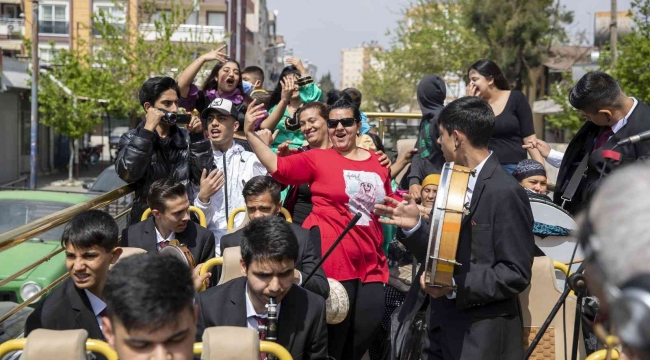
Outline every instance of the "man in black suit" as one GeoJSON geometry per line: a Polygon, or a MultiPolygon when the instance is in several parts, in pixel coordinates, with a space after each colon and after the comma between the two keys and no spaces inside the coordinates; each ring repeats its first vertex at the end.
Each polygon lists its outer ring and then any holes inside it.
{"type": "Polygon", "coordinates": [[[635,98],[629,97],[622,91],[614,78],[603,72],[589,72],[583,76],[573,88],[569,96],[569,101],[587,120],[570,142],[562,159],[554,193],[554,202],[559,205],[564,205],[565,209],[575,215],[584,208],[599,184],[600,173],[604,163],[606,174],[623,164],[650,157],[650,142],[639,142],[635,144],[618,147],[614,150],[622,155],[619,163],[605,163],[603,151],[612,149],[618,141],[650,129],[650,107],[635,98]],[[580,169],[579,184],[571,201],[564,200],[571,195],[569,189],[571,180],[578,169],[580,169]],[[579,164],[586,159],[586,169],[579,164]]]}
{"type": "MultiPolygon", "coordinates": [[[[430,295],[430,318],[428,343],[423,352],[423,359],[467,360],[520,359],[523,355],[523,333],[518,296],[529,285],[534,254],[533,219],[528,198],[523,188],[500,165],[496,156],[487,150],[495,119],[494,113],[486,102],[476,97],[465,97],[450,103],[440,114],[440,143],[446,160],[475,170],[475,175],[470,176],[466,198],[470,212],[462,219],[456,261],[462,264],[454,267],[453,287],[430,287],[424,283],[424,276],[411,288],[421,288],[430,295]]],[[[412,199],[405,203],[387,199],[395,208],[377,205],[377,213],[390,218],[382,222],[402,227],[397,236],[420,254],[428,245],[429,229],[422,226],[418,207],[412,199]]]]}
{"type": "Polygon", "coordinates": [[[192,254],[196,263],[200,264],[215,256],[215,239],[213,233],[190,220],[189,211],[190,204],[184,185],[169,178],[156,180],[151,186],[147,200],[153,216],[123,230],[121,243],[123,247],[137,247],[152,252],[158,251],[169,244],[171,240],[175,239],[188,248],[192,254]]]}
{"type": "Polygon", "coordinates": [[[30,315],[25,323],[25,335],[28,336],[31,331],[38,328],[57,330],[85,329],[89,333],[89,338],[104,340],[101,325],[101,319],[105,312],[106,306],[103,300],[103,292],[109,266],[117,261],[123,251],[118,245],[118,226],[114,219],[106,213],[98,210],[90,210],[76,216],[67,223],[62,234],[61,244],[65,249],[66,258],[65,262],[70,277],[54,290],[51,295],[44,299],[30,315]]]}
{"type": "MultiPolygon", "coordinates": [[[[198,326],[197,339],[201,338],[204,330],[209,327],[218,326],[236,326],[256,329],[263,324],[268,327],[267,310],[266,306],[271,298],[275,298],[278,305],[277,326],[278,331],[277,342],[288,350],[295,360],[306,360],[327,359],[327,330],[325,304],[323,297],[301,288],[294,283],[295,264],[298,259],[298,245],[296,237],[288,223],[279,217],[263,216],[252,220],[242,231],[241,251],[242,255],[240,262],[241,270],[245,277],[235,279],[200,293],[195,301],[198,308],[198,326]]],[[[259,337],[263,338],[267,335],[262,332],[259,337]]]]}
{"type": "MultiPolygon", "coordinates": [[[[266,216],[279,216],[281,208],[281,184],[270,176],[257,176],[250,179],[243,188],[243,193],[249,218],[253,219],[266,216]]],[[[320,246],[320,233],[317,227],[307,230],[298,225],[290,224],[298,242],[298,258],[295,264],[294,283],[301,286],[303,281],[315,267],[321,257],[320,246]]],[[[323,270],[319,268],[307,284],[304,284],[304,288],[324,297],[327,298],[329,294],[329,285],[323,270]]],[[[225,248],[240,246],[243,230],[241,229],[233,233],[223,236],[220,245],[222,255],[225,248]]]]}

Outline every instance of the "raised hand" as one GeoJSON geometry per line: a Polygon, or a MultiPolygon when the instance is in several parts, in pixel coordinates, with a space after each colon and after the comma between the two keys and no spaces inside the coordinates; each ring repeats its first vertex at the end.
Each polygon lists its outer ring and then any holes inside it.
{"type": "Polygon", "coordinates": [[[537,149],[540,153],[545,159],[550,155],[551,147],[545,141],[537,139],[533,139],[535,140],[529,140],[526,144],[522,145],[522,148],[527,149],[537,149]]]}
{"type": "Polygon", "coordinates": [[[257,104],[257,100],[253,98],[253,101],[249,105],[245,117],[244,126],[244,130],[245,134],[251,133],[255,132],[255,125],[257,121],[262,120],[266,116],[266,112],[263,112],[264,104],[257,104]]]}
{"type": "Polygon", "coordinates": [[[299,58],[294,57],[291,57],[287,58],[286,62],[291,65],[294,65],[301,74],[301,75],[305,75],[307,72],[302,62],[299,58]]]}
{"type": "Polygon", "coordinates": [[[259,138],[263,140],[267,146],[271,146],[275,140],[275,139],[279,133],[279,129],[274,131],[272,134],[271,131],[267,129],[263,129],[255,132],[259,138]]]}
{"type": "Polygon", "coordinates": [[[292,97],[295,90],[298,90],[298,86],[295,83],[295,78],[292,76],[288,76],[281,80],[282,91],[281,94],[281,98],[287,102],[288,103],[289,103],[292,97]]]}
{"type": "Polygon", "coordinates": [[[199,116],[195,115],[192,115],[192,118],[190,122],[187,127],[188,131],[192,133],[200,133],[204,130],[203,127],[202,122],[199,116]]]}
{"type": "Polygon", "coordinates": [[[386,154],[383,151],[379,150],[374,153],[379,157],[378,160],[381,166],[389,168],[392,164],[390,160],[386,154]]]}
{"type": "Polygon", "coordinates": [[[417,153],[418,149],[416,148],[412,148],[403,154],[403,159],[407,164],[412,162],[412,160],[415,154],[417,153]]]}
{"type": "Polygon", "coordinates": [[[224,173],[215,168],[209,175],[206,170],[207,169],[203,169],[200,181],[200,187],[198,195],[199,200],[203,203],[209,203],[211,197],[223,187],[225,180],[224,173]]]}
{"type": "Polygon", "coordinates": [[[378,216],[387,218],[380,218],[379,222],[389,225],[394,225],[407,230],[414,228],[418,224],[420,216],[420,209],[411,196],[405,195],[404,197],[404,201],[400,202],[390,197],[385,197],[384,200],[387,204],[394,206],[392,207],[381,204],[376,204],[374,212],[378,216]]]}
{"type": "Polygon", "coordinates": [[[420,202],[421,198],[421,192],[422,188],[420,184],[412,184],[414,185],[410,185],[409,190],[410,197],[414,199],[416,202],[420,202]]]}
{"type": "Polygon", "coordinates": [[[228,54],[222,51],[226,48],[226,45],[222,45],[222,46],[216,49],[214,49],[202,55],[203,60],[208,61],[213,61],[226,62],[228,57],[228,54]]]}
{"type": "Polygon", "coordinates": [[[146,117],[145,120],[145,129],[146,129],[153,132],[160,123],[165,114],[160,110],[156,108],[152,107],[150,107],[147,111],[146,117]]]}
{"type": "Polygon", "coordinates": [[[290,145],[293,143],[289,140],[287,140],[279,145],[277,149],[278,149],[277,154],[278,157],[284,157],[299,153],[302,150],[295,148],[290,148],[290,145]]]}
{"type": "Polygon", "coordinates": [[[480,91],[476,85],[472,82],[471,82],[467,85],[466,90],[466,96],[473,96],[480,97],[480,91]]]}

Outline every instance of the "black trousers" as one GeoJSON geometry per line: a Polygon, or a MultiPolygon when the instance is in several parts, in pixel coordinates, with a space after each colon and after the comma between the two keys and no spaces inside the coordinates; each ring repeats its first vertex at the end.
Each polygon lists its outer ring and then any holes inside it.
{"type": "MultiPolygon", "coordinates": [[[[433,329],[428,329],[427,336],[424,342],[421,360],[520,360],[523,356],[523,331],[520,316],[507,316],[491,318],[476,318],[461,316],[457,320],[445,319],[440,326],[433,329]]],[[[429,310],[429,316],[436,316],[433,313],[429,310]]]]}
{"type": "Polygon", "coordinates": [[[362,283],[358,280],[341,281],[348,294],[350,307],[348,315],[344,321],[335,325],[328,325],[328,355],[336,360],[360,360],[368,349],[375,335],[381,324],[385,309],[384,292],[385,288],[383,283],[362,283]]]}

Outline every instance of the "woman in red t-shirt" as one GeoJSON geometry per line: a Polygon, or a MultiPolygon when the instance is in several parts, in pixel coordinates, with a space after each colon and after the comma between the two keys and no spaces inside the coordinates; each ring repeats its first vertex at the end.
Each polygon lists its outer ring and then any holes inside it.
{"type": "Polygon", "coordinates": [[[357,147],[356,138],[360,128],[360,113],[355,104],[342,99],[331,106],[327,123],[332,149],[314,149],[287,157],[278,157],[254,131],[254,122],[261,116],[260,107],[251,104],[247,113],[244,127],[249,143],[259,159],[273,177],[285,184],[294,185],[309,183],[312,194],[313,210],[302,225],[306,228],[318,226],[321,232],[322,253],[326,252],[358,211],[362,214],[361,218],[324,263],[323,267],[328,277],[340,281],[347,291],[350,299],[350,312],[342,323],[328,326],[329,356],[339,359],[360,360],[368,348],[375,330],[380,326],[384,312],[384,285],[388,279],[387,261],[382,247],[383,241],[382,227],[373,211],[375,204],[384,203],[384,196],[392,196],[388,169],[381,166],[375,154],[357,147]]]}

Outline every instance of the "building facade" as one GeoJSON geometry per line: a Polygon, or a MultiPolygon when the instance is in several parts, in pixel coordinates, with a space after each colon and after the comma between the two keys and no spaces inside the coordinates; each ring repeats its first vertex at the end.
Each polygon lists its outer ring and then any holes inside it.
{"type": "Polygon", "coordinates": [[[363,73],[372,67],[379,65],[378,61],[372,56],[373,52],[380,48],[376,45],[364,45],[349,49],[345,49],[341,51],[341,63],[340,70],[341,88],[344,89],[350,87],[358,87],[363,81],[363,73]]]}

